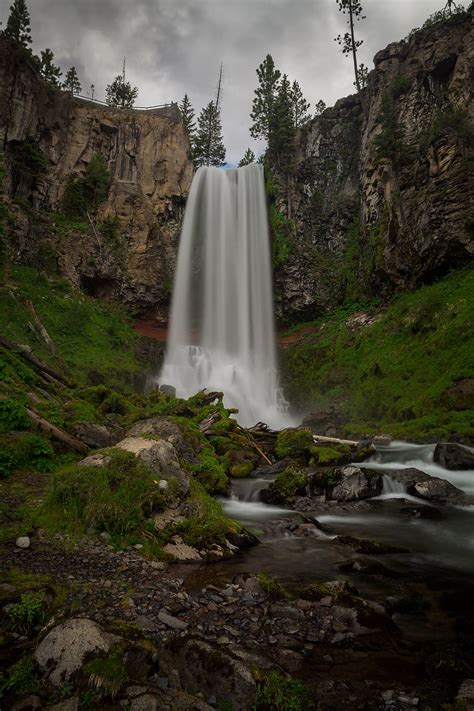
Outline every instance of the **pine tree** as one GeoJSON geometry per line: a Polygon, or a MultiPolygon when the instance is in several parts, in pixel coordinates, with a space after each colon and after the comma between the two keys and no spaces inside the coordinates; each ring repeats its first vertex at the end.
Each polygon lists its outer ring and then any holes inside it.
{"type": "Polygon", "coordinates": [[[207,106],[203,108],[198,118],[198,125],[195,137],[193,155],[194,163],[196,167],[205,166],[220,166],[224,163],[226,152],[223,142],[220,115],[220,110],[216,105],[216,101],[211,101],[207,106]]]}
{"type": "Polygon", "coordinates": [[[335,39],[342,48],[343,54],[347,56],[352,54],[354,67],[355,81],[355,86],[359,91],[361,88],[360,79],[358,71],[357,58],[357,49],[363,44],[363,40],[356,40],[354,27],[356,22],[366,18],[362,14],[363,10],[360,0],[336,0],[339,9],[344,15],[348,14],[347,22],[350,28],[350,32],[347,32],[343,35],[339,34],[335,39]]]}
{"type": "Polygon", "coordinates": [[[64,90],[68,91],[72,94],[79,94],[82,89],[77,73],[76,69],[73,65],[67,72],[62,86],[64,90]]]}
{"type": "MultiPolygon", "coordinates": [[[[357,73],[360,88],[364,88],[368,83],[368,78],[369,72],[368,67],[367,67],[362,63],[361,63],[358,68],[357,73]]],[[[357,86],[356,82],[354,82],[354,86],[357,86]]]]}
{"type": "Polygon", "coordinates": [[[26,48],[31,44],[32,40],[30,33],[31,32],[29,11],[28,11],[25,0],[14,0],[14,1],[10,8],[10,13],[5,30],[5,35],[13,40],[19,45],[26,48]]]}
{"type": "Polygon", "coordinates": [[[54,64],[54,55],[51,49],[48,48],[41,52],[40,65],[40,72],[44,79],[54,86],[60,86],[60,78],[62,73],[59,67],[54,64]]]}
{"type": "Polygon", "coordinates": [[[179,103],[179,108],[183,122],[192,146],[193,144],[193,140],[196,130],[195,117],[195,113],[190,102],[189,98],[187,94],[185,94],[180,104],[179,103]]]}
{"type": "Polygon", "coordinates": [[[250,116],[253,122],[250,131],[252,138],[264,138],[270,143],[271,126],[275,102],[277,94],[281,72],[275,68],[274,62],[271,55],[267,54],[266,58],[260,65],[257,70],[259,85],[255,92],[250,116]]]}
{"type": "Polygon", "coordinates": [[[295,126],[293,112],[293,102],[292,89],[287,75],[284,73],[279,86],[278,91],[271,120],[270,129],[269,154],[272,161],[275,162],[279,169],[288,176],[291,172],[293,164],[294,152],[295,126]]]}
{"type": "Polygon", "coordinates": [[[241,167],[249,165],[256,162],[256,158],[254,152],[249,148],[248,147],[243,157],[239,163],[239,167],[241,167]]]}
{"type": "Polygon", "coordinates": [[[304,97],[300,86],[297,81],[294,81],[291,88],[291,96],[293,108],[293,119],[295,128],[299,128],[311,118],[308,112],[310,105],[304,97]]]}
{"type": "Polygon", "coordinates": [[[138,93],[138,87],[132,87],[130,83],[126,81],[125,66],[125,58],[124,60],[122,74],[116,76],[113,82],[106,87],[106,103],[110,106],[122,108],[132,108],[137,97],[138,93]]]}
{"type": "Polygon", "coordinates": [[[316,103],[315,108],[315,116],[317,116],[321,115],[326,108],[326,103],[321,99],[316,103]]]}

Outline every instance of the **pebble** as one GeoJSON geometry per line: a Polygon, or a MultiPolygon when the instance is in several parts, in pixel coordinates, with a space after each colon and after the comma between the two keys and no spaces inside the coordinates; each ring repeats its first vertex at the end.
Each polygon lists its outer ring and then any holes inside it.
{"type": "Polygon", "coordinates": [[[30,543],[30,538],[27,536],[22,536],[16,539],[16,545],[18,548],[25,549],[29,547],[31,542],[30,543]]]}

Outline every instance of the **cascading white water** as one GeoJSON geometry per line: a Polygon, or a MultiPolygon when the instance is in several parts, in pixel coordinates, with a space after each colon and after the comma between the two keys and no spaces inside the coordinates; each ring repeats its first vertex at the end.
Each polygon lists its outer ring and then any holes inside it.
{"type": "Polygon", "coordinates": [[[266,201],[262,166],[254,164],[238,169],[199,168],[194,178],[187,204],[180,243],[171,312],[171,325],[165,360],[159,381],[176,387],[178,396],[189,397],[203,388],[224,391],[226,406],[239,408],[238,421],[247,427],[261,420],[276,428],[289,426],[288,405],[283,396],[278,381],[272,301],[272,283],[266,201]]]}

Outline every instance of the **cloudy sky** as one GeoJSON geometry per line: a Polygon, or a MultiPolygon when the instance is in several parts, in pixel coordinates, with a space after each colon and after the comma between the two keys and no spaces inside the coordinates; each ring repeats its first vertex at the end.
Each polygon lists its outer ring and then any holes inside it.
{"type": "MultiPolygon", "coordinates": [[[[343,56],[333,38],[345,30],[344,17],[338,12],[336,0],[26,0],[30,11],[34,49],[37,53],[45,47],[51,47],[63,71],[74,63],[85,91],[94,82],[97,98],[104,98],[105,86],[121,71],[123,56],[127,57],[127,79],[140,88],[137,105],[148,106],[181,99],[186,91],[197,111],[213,97],[220,63],[224,64],[224,91],[222,109],[223,128],[228,160],[237,163],[247,147],[259,148],[249,136],[249,114],[256,82],[256,69],[267,53],[271,53],[278,68],[299,82],[312,107],[320,98],[329,104],[353,91],[350,59],[343,56]]],[[[371,68],[373,55],[387,44],[405,36],[412,27],[421,25],[428,15],[443,6],[445,0],[363,0],[366,19],[358,25],[358,34],[363,41],[359,59],[371,68]]],[[[7,20],[9,0],[2,0],[2,21],[7,20]]]]}

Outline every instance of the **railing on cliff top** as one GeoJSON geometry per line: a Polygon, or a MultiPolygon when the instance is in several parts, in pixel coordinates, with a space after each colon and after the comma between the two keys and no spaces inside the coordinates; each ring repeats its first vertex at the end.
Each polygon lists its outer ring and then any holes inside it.
{"type": "Polygon", "coordinates": [[[151,106],[142,107],[142,106],[123,107],[110,105],[105,101],[87,96],[85,96],[78,94],[73,94],[74,98],[80,99],[100,105],[115,109],[120,109],[124,108],[130,110],[147,111],[162,108],[177,106],[177,102],[172,102],[151,106]]]}

